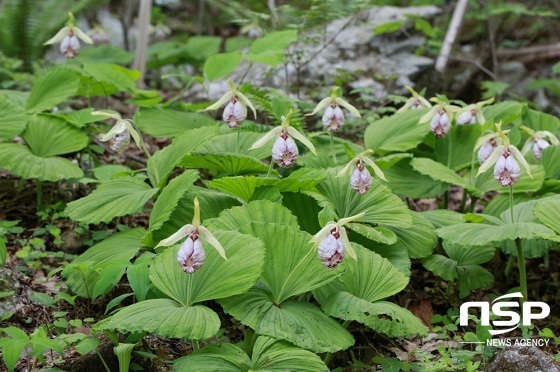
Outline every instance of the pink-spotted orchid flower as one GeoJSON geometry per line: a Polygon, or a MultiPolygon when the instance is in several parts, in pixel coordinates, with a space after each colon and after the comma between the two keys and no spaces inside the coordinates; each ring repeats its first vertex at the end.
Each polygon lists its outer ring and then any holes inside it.
{"type": "Polygon", "coordinates": [[[350,184],[352,189],[360,195],[364,194],[371,188],[373,180],[369,171],[366,166],[367,164],[373,169],[374,173],[377,177],[387,181],[382,171],[368,156],[369,154],[373,153],[373,150],[369,149],[359,154],[353,159],[338,173],[336,177],[340,177],[350,173],[350,184]]]}
{"type": "Polygon", "coordinates": [[[346,253],[354,259],[357,259],[356,254],[349,241],[346,230],[343,226],[347,223],[354,221],[364,216],[366,212],[362,212],[362,213],[349,217],[338,220],[338,222],[331,221],[326,224],[318,233],[314,235],[311,241],[318,249],[318,256],[322,264],[328,268],[333,268],[337,266],[341,263],[346,253]]]}
{"type": "Polygon", "coordinates": [[[246,118],[247,116],[247,106],[251,109],[255,118],[257,117],[256,110],[253,105],[245,95],[239,91],[231,79],[228,79],[228,83],[230,88],[230,91],[226,93],[215,103],[206,108],[205,111],[218,109],[224,105],[226,105],[223,112],[223,119],[228,125],[231,128],[239,127],[246,118]]]}
{"type": "Polygon", "coordinates": [[[432,107],[431,103],[409,86],[404,86],[412,95],[412,97],[408,98],[404,105],[396,111],[397,114],[412,109],[428,108],[432,107]]]}
{"type": "Polygon", "coordinates": [[[313,144],[304,136],[294,128],[290,126],[290,121],[293,111],[290,109],[286,116],[282,116],[282,121],[281,125],[274,128],[254,143],[250,149],[255,149],[264,146],[267,142],[273,138],[276,138],[275,142],[272,149],[272,159],[277,165],[286,168],[292,166],[297,160],[299,153],[298,149],[292,137],[296,139],[306,146],[311,152],[317,156],[316,150],[313,144]]]}
{"type": "Polygon", "coordinates": [[[44,43],[44,45],[55,44],[53,43],[61,42],[60,47],[60,51],[68,58],[72,58],[77,55],[80,48],[80,44],[79,39],[83,41],[88,44],[93,44],[93,40],[86,34],[74,25],[74,17],[72,13],[69,13],[69,18],[66,26],[59,30],[56,35],[44,43]]]}
{"type": "Polygon", "coordinates": [[[541,160],[542,158],[542,153],[544,149],[552,145],[556,146],[560,144],[559,139],[552,133],[548,131],[536,131],[532,129],[525,126],[521,126],[521,129],[530,135],[530,136],[523,147],[520,153],[524,154],[528,153],[531,149],[536,159],[541,160]]]}
{"type": "Polygon", "coordinates": [[[324,108],[326,108],[322,118],[322,120],[324,127],[327,131],[336,131],[345,123],[345,117],[340,106],[345,108],[354,116],[359,118],[361,116],[358,110],[339,95],[340,88],[336,86],[332,88],[330,96],[325,98],[319,102],[312,112],[306,116],[313,115],[324,108]]]}
{"type": "Polygon", "coordinates": [[[133,121],[130,119],[123,119],[120,114],[103,111],[94,111],[90,114],[97,116],[100,116],[116,120],[115,124],[109,132],[99,137],[99,140],[103,142],[111,141],[110,147],[113,151],[118,152],[122,151],[130,144],[131,135],[139,149],[146,151],[140,135],[133,126],[133,121]]]}
{"type": "Polygon", "coordinates": [[[496,124],[497,132],[501,139],[501,144],[496,146],[493,152],[488,158],[480,167],[477,176],[486,171],[494,165],[494,176],[501,186],[511,186],[517,182],[518,182],[521,177],[522,167],[524,168],[528,175],[532,178],[529,165],[519,150],[515,146],[510,144],[510,140],[501,129],[501,122],[496,124]]]}
{"type": "Polygon", "coordinates": [[[418,124],[422,124],[430,122],[430,127],[432,131],[436,137],[442,137],[446,135],[451,129],[451,123],[453,119],[453,114],[459,108],[456,106],[447,104],[442,101],[438,98],[433,97],[429,100],[436,103],[430,111],[421,117],[418,124]]]}
{"type": "Polygon", "coordinates": [[[215,248],[222,258],[227,260],[224,248],[220,243],[207,228],[201,225],[199,200],[195,196],[194,203],[194,214],[192,223],[184,226],[171,236],[161,241],[156,247],[166,247],[174,244],[183,239],[185,239],[178,252],[177,259],[179,264],[184,272],[191,274],[203,265],[206,257],[201,239],[205,241],[215,248]]]}
{"type": "Polygon", "coordinates": [[[482,111],[482,107],[491,104],[495,101],[493,96],[492,98],[473,104],[468,105],[458,110],[457,114],[456,123],[459,125],[465,125],[477,123],[481,125],[484,125],[486,121],[482,111]]]}

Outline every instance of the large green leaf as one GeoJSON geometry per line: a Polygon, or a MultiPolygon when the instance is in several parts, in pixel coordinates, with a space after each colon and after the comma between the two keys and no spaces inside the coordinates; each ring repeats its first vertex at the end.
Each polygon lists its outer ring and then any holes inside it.
{"type": "Polygon", "coordinates": [[[518,239],[546,239],[556,234],[552,230],[541,224],[530,222],[517,222],[515,223],[506,223],[502,225],[491,225],[484,223],[470,223],[453,225],[440,228],[436,231],[438,235],[450,244],[459,244],[479,246],[503,241],[509,239],[513,240],[518,239]]]}
{"type": "Polygon", "coordinates": [[[112,316],[98,323],[95,328],[101,330],[111,330],[115,329],[123,333],[136,333],[146,331],[163,337],[180,338],[195,340],[205,340],[215,335],[220,327],[220,319],[214,311],[205,306],[199,305],[186,307],[170,299],[150,299],[125,307],[112,316]]]}
{"type": "Polygon", "coordinates": [[[262,240],[266,248],[266,262],[262,273],[261,280],[271,292],[271,297],[276,305],[291,297],[306,292],[323,285],[333,280],[343,272],[343,264],[330,270],[322,265],[317,255],[317,250],[311,242],[311,235],[286,225],[279,225],[262,222],[253,222],[240,229],[241,232],[250,234],[262,240]]]}
{"type": "Polygon", "coordinates": [[[480,264],[487,262],[493,258],[495,254],[495,247],[491,245],[485,246],[471,246],[455,244],[447,244],[444,242],[443,247],[448,257],[439,254],[435,254],[425,258],[422,261],[423,265],[430,271],[448,281],[458,279],[461,299],[468,296],[472,290],[493,284],[494,278],[492,274],[480,266],[480,264]]]}
{"type": "Polygon", "coordinates": [[[412,226],[412,217],[410,211],[403,202],[386,187],[382,185],[377,181],[374,181],[370,190],[365,195],[359,195],[351,189],[348,177],[335,177],[335,171],[331,170],[327,179],[317,185],[318,192],[314,192],[309,194],[318,200],[321,206],[334,208],[339,218],[350,217],[366,211],[365,215],[358,221],[382,225],[406,228],[412,226]]]}
{"type": "Polygon", "coordinates": [[[469,164],[477,158],[473,158],[473,150],[476,143],[481,134],[483,126],[478,125],[458,125],[452,127],[451,131],[444,137],[435,140],[435,152],[436,158],[439,163],[447,165],[448,168],[455,170],[459,170],[471,165],[469,164]]]}
{"type": "Polygon", "coordinates": [[[275,304],[266,290],[259,288],[253,288],[247,293],[218,301],[227,313],[233,316],[242,323],[252,328],[259,334],[289,341],[298,346],[316,352],[333,352],[350,347],[354,342],[352,335],[338,323],[324,314],[320,309],[310,303],[292,300],[287,300],[280,304],[275,304]]]}
{"type": "Polygon", "coordinates": [[[534,208],[533,213],[542,223],[556,232],[556,234],[560,235],[560,199],[556,199],[552,200],[548,200],[537,202],[534,208]]]}
{"type": "Polygon", "coordinates": [[[226,77],[238,67],[242,60],[242,56],[240,52],[236,51],[237,52],[223,53],[219,53],[212,56],[207,59],[204,65],[203,73],[206,78],[211,81],[222,78],[226,77]]]}
{"type": "Polygon", "coordinates": [[[90,195],[72,202],[68,204],[65,212],[72,220],[95,224],[102,222],[108,222],[114,218],[134,213],[140,210],[143,206],[159,190],[150,188],[148,184],[140,180],[133,178],[125,178],[108,181],[101,184],[90,195]]]}
{"type": "MultiPolygon", "coordinates": [[[[140,240],[144,233],[144,229],[136,228],[119,233],[104,240],[91,247],[84,253],[72,261],[72,263],[66,266],[62,273],[67,278],[66,285],[70,287],[73,292],[83,297],[92,297],[95,286],[99,280],[102,270],[110,263],[116,261],[128,261],[134,257],[138,252],[140,248],[140,240]]],[[[115,278],[118,282],[122,274],[115,278]]]]}
{"type": "Polygon", "coordinates": [[[198,178],[198,172],[194,170],[188,170],[179,176],[171,180],[167,186],[163,190],[154,204],[150,217],[149,225],[151,231],[158,229],[167,221],[168,221],[173,211],[184,194],[189,191],[193,184],[198,178]]]}
{"type": "Polygon", "coordinates": [[[550,146],[544,150],[542,154],[542,163],[545,170],[546,176],[547,178],[558,179],[560,178],[560,162],[557,160],[560,159],[560,146],[550,146]]]}
{"type": "Polygon", "coordinates": [[[174,361],[174,371],[230,371],[234,372],[247,371],[306,371],[310,372],[321,371],[328,371],[327,367],[317,355],[309,351],[297,347],[287,342],[264,336],[259,336],[253,346],[252,361],[239,346],[227,343],[220,346],[210,345],[198,351],[174,361]]]}
{"type": "Polygon", "coordinates": [[[413,221],[413,225],[407,228],[390,226],[388,229],[393,231],[397,237],[397,241],[405,247],[406,247],[411,258],[420,258],[431,254],[437,243],[437,237],[433,225],[419,213],[415,212],[411,212],[413,221]]]}
{"type": "Polygon", "coordinates": [[[179,164],[181,166],[189,168],[205,168],[222,172],[228,175],[238,175],[256,173],[264,173],[268,171],[269,166],[263,163],[258,158],[234,154],[216,154],[195,153],[185,156],[179,164]]]}
{"type": "Polygon", "coordinates": [[[199,201],[202,221],[216,217],[224,210],[240,204],[236,199],[227,195],[214,190],[193,186],[187,193],[182,196],[171,214],[170,218],[158,229],[151,229],[143,240],[144,244],[152,247],[162,240],[172,235],[182,227],[187,224],[191,224],[194,213],[194,198],[197,197],[199,201]]]}
{"type": "Polygon", "coordinates": [[[184,157],[184,156],[202,143],[212,138],[212,137],[219,126],[215,125],[185,131],[182,135],[177,136],[170,145],[154,153],[152,157],[148,159],[147,170],[152,185],[162,188],[167,181],[168,176],[184,157]]]}
{"type": "Polygon", "coordinates": [[[434,210],[428,210],[420,213],[421,216],[425,218],[436,228],[465,222],[463,214],[454,211],[443,209],[438,209],[434,210]]]}
{"type": "Polygon", "coordinates": [[[224,210],[218,217],[205,222],[209,228],[224,230],[230,230],[237,231],[242,227],[252,222],[265,222],[270,224],[285,225],[289,226],[295,229],[299,229],[297,218],[291,213],[289,209],[285,208],[282,204],[265,200],[253,201],[245,205],[224,210]]]}
{"type": "Polygon", "coordinates": [[[489,122],[490,121],[496,123],[502,121],[505,123],[512,123],[518,125],[522,123],[521,117],[523,113],[524,109],[524,104],[517,101],[504,101],[489,106],[485,106],[482,108],[486,121],[489,122]]]}
{"type": "Polygon", "coordinates": [[[300,192],[284,192],[282,195],[282,204],[292,212],[296,216],[302,230],[307,232],[313,235],[320,231],[322,227],[319,222],[318,216],[321,210],[321,208],[315,199],[300,192]]]}
{"type": "Polygon", "coordinates": [[[293,42],[297,40],[297,30],[287,30],[283,31],[278,31],[269,33],[263,37],[254,41],[249,50],[249,53],[243,57],[248,60],[273,66],[275,67],[284,61],[285,57],[284,50],[293,42]]]}
{"type": "Polygon", "coordinates": [[[409,281],[408,277],[392,265],[390,261],[371,251],[359,245],[352,243],[357,255],[357,260],[347,258],[343,261],[345,268],[344,274],[337,280],[317,289],[314,293],[319,302],[323,303],[332,295],[342,290],[368,302],[372,302],[386,298],[397,293],[406,287],[409,281]]]}
{"type": "Polygon", "coordinates": [[[411,166],[417,171],[422,174],[430,177],[435,180],[450,184],[457,185],[468,190],[476,196],[481,196],[482,192],[473,187],[464,179],[458,175],[451,169],[442,164],[427,158],[415,158],[411,160],[411,166]]]}
{"type": "Polygon", "coordinates": [[[66,121],[56,117],[44,115],[35,115],[30,117],[30,120],[22,136],[30,148],[33,154],[44,158],[78,151],[86,147],[89,141],[88,136],[81,130],[67,123],[66,121]]]}
{"type": "Polygon", "coordinates": [[[77,91],[79,82],[79,78],[72,70],[68,69],[57,68],[49,71],[39,76],[34,83],[27,102],[26,108],[28,113],[36,113],[50,109],[62,102],[69,97],[75,95],[77,91]]]}
{"type": "Polygon", "coordinates": [[[209,345],[186,356],[174,360],[173,365],[173,370],[179,372],[188,372],[192,371],[209,372],[221,371],[226,372],[244,372],[249,370],[251,366],[251,360],[241,348],[231,343],[224,343],[220,345],[209,345]]]}
{"type": "Polygon", "coordinates": [[[177,261],[177,253],[180,247],[169,248],[157,257],[150,271],[150,278],[153,284],[164,293],[185,306],[189,306],[207,300],[232,296],[247,291],[257,280],[261,272],[264,261],[264,254],[263,243],[254,237],[231,231],[223,232],[215,231],[214,235],[224,248],[228,260],[223,259],[212,246],[203,240],[203,245],[206,255],[206,259],[203,265],[191,275],[183,272],[177,261]]]}
{"type": "Polygon", "coordinates": [[[405,112],[380,119],[375,121],[369,125],[364,134],[365,147],[376,151],[389,152],[402,152],[416,147],[430,131],[429,125],[418,125],[418,121],[423,115],[427,113],[427,109],[420,109],[418,110],[409,110],[405,112]]]}
{"type": "Polygon", "coordinates": [[[62,179],[79,178],[83,177],[83,171],[76,165],[67,159],[59,157],[51,157],[45,158],[34,155],[27,146],[24,146],[13,143],[0,143],[0,166],[13,174],[21,177],[25,179],[34,178],[47,181],[58,181],[62,179]]]}
{"type": "Polygon", "coordinates": [[[28,121],[28,117],[23,107],[0,93],[0,116],[2,119],[2,125],[0,125],[0,139],[4,139],[9,140],[22,133],[26,126],[28,121]]]}
{"type": "Polygon", "coordinates": [[[429,176],[421,174],[412,168],[410,159],[405,158],[392,165],[388,169],[383,169],[385,177],[390,182],[384,183],[396,194],[404,197],[413,198],[430,198],[441,195],[448,189],[449,185],[435,180],[429,176]]]}
{"type": "MultiPolygon", "coordinates": [[[[207,115],[196,113],[180,111],[169,108],[142,108],[136,112],[134,119],[140,130],[155,137],[173,137],[181,135],[186,131],[197,128],[215,125],[215,121],[207,115]]],[[[194,142],[197,140],[193,138],[194,142]]]]}
{"type": "Polygon", "coordinates": [[[83,70],[86,75],[92,78],[97,82],[104,83],[115,86],[118,90],[125,91],[134,91],[136,88],[136,82],[141,76],[140,71],[132,70],[126,68],[115,64],[102,62],[87,62],[83,64],[83,70]]]}

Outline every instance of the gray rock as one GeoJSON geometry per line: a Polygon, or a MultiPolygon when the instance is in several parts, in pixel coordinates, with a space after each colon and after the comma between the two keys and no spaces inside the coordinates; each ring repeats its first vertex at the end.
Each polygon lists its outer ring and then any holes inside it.
{"type": "Polygon", "coordinates": [[[21,290],[22,286],[19,281],[17,276],[11,268],[7,267],[0,267],[0,292],[9,293],[12,294],[0,298],[0,314],[5,314],[9,312],[16,312],[17,308],[17,296],[21,290]]]}
{"type": "Polygon", "coordinates": [[[560,372],[560,365],[556,362],[554,358],[546,354],[535,346],[522,346],[518,347],[509,347],[498,352],[487,366],[487,372],[524,372],[528,371],[535,372],[560,372]]]}

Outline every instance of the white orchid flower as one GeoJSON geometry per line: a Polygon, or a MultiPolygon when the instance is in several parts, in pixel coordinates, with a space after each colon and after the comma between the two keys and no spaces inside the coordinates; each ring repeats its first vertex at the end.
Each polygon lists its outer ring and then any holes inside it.
{"type": "Polygon", "coordinates": [[[453,119],[453,114],[457,111],[458,107],[453,105],[450,105],[445,103],[439,99],[434,97],[429,100],[436,103],[430,111],[421,117],[418,124],[422,124],[430,122],[430,127],[432,131],[436,137],[442,137],[446,135],[451,128],[451,123],[453,119]]]}
{"type": "Polygon", "coordinates": [[[534,155],[538,160],[542,160],[542,153],[544,149],[552,145],[556,146],[560,144],[559,139],[552,133],[548,131],[535,131],[532,129],[525,126],[521,126],[521,130],[522,129],[531,136],[526,142],[521,151],[521,153],[525,155],[530,150],[532,150],[534,155]]]}
{"type": "Polygon", "coordinates": [[[66,57],[71,58],[75,57],[78,53],[80,46],[79,39],[83,40],[86,44],[93,44],[93,40],[86,34],[74,25],[74,17],[72,13],[69,13],[69,19],[66,26],[59,30],[57,34],[46,42],[43,44],[46,45],[53,44],[61,41],[60,50],[66,57]]]}
{"type": "Polygon", "coordinates": [[[481,125],[485,124],[486,121],[482,112],[482,107],[486,105],[492,104],[494,101],[494,97],[490,98],[490,99],[473,104],[467,106],[458,110],[457,117],[456,121],[458,125],[462,125],[473,124],[477,122],[481,125]]]}
{"type": "Polygon", "coordinates": [[[101,116],[108,118],[115,119],[116,123],[110,131],[99,137],[99,141],[105,142],[111,140],[110,148],[114,151],[119,152],[123,150],[130,142],[131,135],[139,149],[146,151],[140,135],[133,126],[133,121],[130,119],[124,119],[118,114],[102,111],[94,111],[90,114],[97,116],[101,116]]]}
{"type": "Polygon", "coordinates": [[[251,146],[250,150],[262,147],[271,139],[277,137],[272,150],[272,157],[274,162],[283,167],[288,167],[294,164],[299,154],[297,147],[294,141],[291,137],[293,137],[306,146],[311,152],[317,156],[316,150],[313,144],[303,135],[294,128],[290,126],[290,121],[293,111],[290,109],[287,115],[282,117],[282,121],[281,125],[274,128],[258,140],[251,146]]]}
{"type": "Polygon", "coordinates": [[[352,189],[361,195],[365,194],[371,187],[373,181],[369,171],[365,165],[369,165],[373,170],[375,175],[385,181],[387,181],[382,171],[368,156],[369,154],[373,153],[373,149],[369,149],[359,154],[353,159],[343,168],[339,172],[336,177],[340,177],[351,173],[350,182],[352,189]]]}
{"type": "Polygon", "coordinates": [[[334,268],[342,261],[346,251],[352,259],[357,259],[356,254],[350,243],[345,229],[343,226],[347,223],[354,221],[364,216],[366,212],[363,212],[357,215],[341,219],[337,222],[332,221],[327,223],[318,233],[314,235],[311,241],[318,249],[318,255],[322,264],[328,268],[334,268]]]}
{"type": "Polygon", "coordinates": [[[230,91],[225,94],[215,103],[205,109],[205,111],[218,109],[227,103],[223,113],[223,119],[231,128],[240,126],[247,116],[247,107],[251,108],[255,118],[257,117],[256,110],[253,105],[246,96],[237,90],[237,88],[230,78],[228,81],[230,91]]]}
{"type": "Polygon", "coordinates": [[[323,124],[327,131],[336,131],[344,124],[345,118],[343,113],[339,106],[339,105],[345,108],[354,116],[359,118],[361,116],[358,110],[338,95],[339,87],[336,86],[332,88],[330,96],[325,98],[319,102],[312,112],[306,116],[313,115],[324,108],[326,108],[325,112],[322,118],[323,124]]]}
{"type": "Polygon", "coordinates": [[[397,114],[408,110],[409,109],[413,109],[428,108],[432,107],[431,103],[423,97],[419,95],[416,91],[409,86],[404,86],[412,95],[412,97],[408,98],[404,105],[400,109],[396,111],[397,114]]]}
{"type": "Polygon", "coordinates": [[[477,157],[480,164],[483,164],[490,156],[493,153],[496,146],[501,145],[502,141],[501,137],[496,133],[491,133],[482,136],[478,139],[473,150],[474,151],[478,151],[477,157]]]}
{"type": "Polygon", "coordinates": [[[201,225],[199,199],[195,197],[194,202],[194,214],[192,223],[184,226],[171,236],[161,241],[155,248],[162,247],[166,247],[174,244],[182,239],[187,238],[179,250],[177,259],[183,270],[188,273],[192,273],[197,269],[202,266],[206,257],[200,239],[204,240],[217,250],[221,257],[227,260],[224,248],[220,243],[207,228],[201,225]]]}
{"type": "Polygon", "coordinates": [[[502,140],[502,144],[498,145],[487,159],[480,167],[477,176],[483,173],[494,165],[494,176],[501,186],[510,186],[518,182],[521,176],[521,166],[525,169],[528,175],[532,178],[529,165],[519,150],[515,146],[511,145],[509,139],[501,129],[501,122],[496,125],[498,134],[502,140]]]}

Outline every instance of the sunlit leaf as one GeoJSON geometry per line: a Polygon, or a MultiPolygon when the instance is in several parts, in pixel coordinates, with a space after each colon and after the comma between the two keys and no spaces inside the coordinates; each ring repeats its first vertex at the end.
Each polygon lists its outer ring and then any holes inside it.
{"type": "Polygon", "coordinates": [[[50,109],[62,102],[69,97],[75,95],[77,91],[79,82],[79,78],[72,70],[68,69],[56,68],[42,74],[35,80],[27,102],[26,108],[29,114],[36,113],[50,109]]]}

